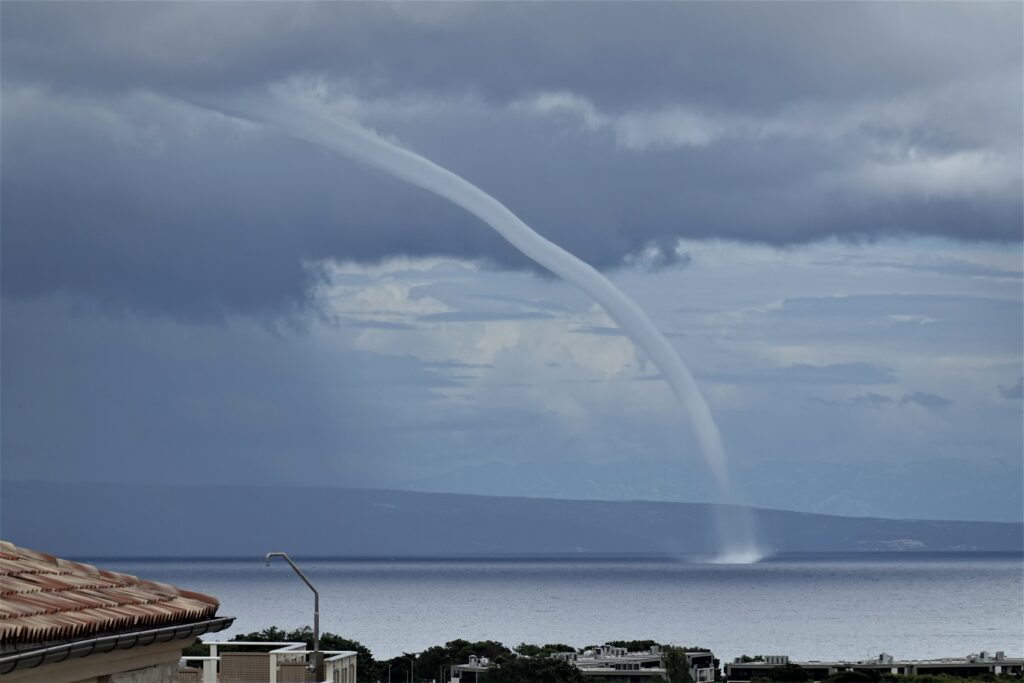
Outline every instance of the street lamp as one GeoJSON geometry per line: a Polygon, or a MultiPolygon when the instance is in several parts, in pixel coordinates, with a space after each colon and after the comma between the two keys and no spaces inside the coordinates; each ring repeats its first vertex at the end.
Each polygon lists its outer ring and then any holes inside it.
{"type": "Polygon", "coordinates": [[[415,679],[415,658],[422,653],[416,652],[412,653],[402,653],[409,658],[411,663],[410,674],[410,683],[414,683],[415,679]]]}
{"type": "Polygon", "coordinates": [[[270,566],[272,557],[280,557],[284,559],[298,575],[314,594],[314,618],[313,627],[314,633],[313,656],[313,666],[317,681],[323,681],[324,677],[324,671],[322,654],[320,653],[319,638],[319,593],[316,589],[299,568],[295,564],[285,552],[269,552],[265,558],[266,566],[270,566]]]}

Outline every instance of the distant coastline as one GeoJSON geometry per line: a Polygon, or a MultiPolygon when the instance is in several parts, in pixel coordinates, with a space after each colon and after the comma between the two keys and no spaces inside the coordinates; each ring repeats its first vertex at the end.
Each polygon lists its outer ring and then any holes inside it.
{"type": "MultiPolygon", "coordinates": [[[[264,486],[69,484],[3,481],[0,499],[0,521],[6,538],[30,547],[45,547],[65,557],[124,558],[167,558],[172,547],[176,558],[241,558],[259,556],[286,540],[290,554],[303,558],[400,559],[522,559],[639,558],[691,560],[712,557],[719,551],[712,504],[632,501],[592,501],[502,497],[364,489],[264,486]],[[62,506],[39,506],[35,501],[61,499],[62,506]],[[64,510],[79,511],[70,517],[64,510]]],[[[912,553],[1024,552],[1024,523],[858,518],[752,508],[758,539],[768,554],[798,558],[801,553],[890,553],[902,556],[912,553]]]]}

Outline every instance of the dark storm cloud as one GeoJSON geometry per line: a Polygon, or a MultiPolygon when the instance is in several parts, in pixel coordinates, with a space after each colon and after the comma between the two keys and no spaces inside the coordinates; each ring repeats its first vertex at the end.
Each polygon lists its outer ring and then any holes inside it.
{"type": "Polygon", "coordinates": [[[664,237],[659,240],[650,242],[637,252],[624,256],[623,264],[630,267],[644,269],[654,272],[668,268],[684,268],[692,264],[692,255],[679,251],[677,247],[678,240],[668,237],[664,237]]]}
{"type": "Polygon", "coordinates": [[[399,330],[413,330],[416,326],[406,323],[362,319],[343,316],[341,316],[331,321],[344,326],[357,329],[399,330]]]}
{"type": "Polygon", "coordinates": [[[700,376],[707,380],[731,383],[768,383],[773,385],[781,383],[817,384],[883,385],[896,383],[897,379],[893,372],[889,369],[862,362],[852,362],[822,365],[798,364],[782,367],[772,368],[752,369],[742,374],[705,374],[700,376]]]}
{"type": "Polygon", "coordinates": [[[672,102],[682,93],[690,100],[732,107],[769,107],[792,100],[893,94],[958,78],[976,78],[980,69],[1015,67],[1021,50],[1014,21],[1021,9],[1013,4],[984,6],[899,4],[887,9],[864,4],[721,3],[717,4],[658,3],[639,7],[631,3],[471,4],[304,3],[268,3],[35,4],[4,3],[5,76],[91,90],[146,88],[176,91],[214,91],[262,84],[300,72],[323,73],[355,82],[368,93],[419,92],[480,93],[492,99],[510,100],[542,90],[566,89],[618,106],[672,102]]]}
{"type": "Polygon", "coordinates": [[[904,395],[899,402],[902,404],[915,404],[928,409],[940,409],[948,407],[953,403],[951,400],[939,395],[922,392],[913,392],[904,395]]]}
{"type": "Polygon", "coordinates": [[[689,262],[671,247],[679,237],[736,239],[786,245],[836,235],[860,238],[912,233],[990,240],[1020,239],[1020,5],[1008,4],[736,3],[550,4],[5,3],[2,23],[4,295],[85,294],[109,308],[197,319],[293,311],[307,303],[324,259],[377,260],[398,254],[476,257],[505,268],[530,267],[524,258],[475,220],[432,196],[310,147],[184,103],[217,101],[229,109],[274,84],[311,78],[335,97],[354,98],[359,119],[463,175],[494,194],[545,235],[599,267],[666,267],[689,262]]]}
{"type": "Polygon", "coordinates": [[[860,323],[871,320],[895,316],[915,316],[936,321],[952,315],[969,313],[983,309],[987,317],[994,319],[1012,315],[1018,307],[1015,301],[973,296],[933,294],[860,295],[791,298],[784,301],[776,314],[790,318],[818,319],[832,317],[853,318],[860,323]]]}
{"type": "Polygon", "coordinates": [[[417,319],[424,322],[478,322],[511,321],[545,319],[553,319],[551,314],[539,312],[511,312],[475,311],[449,311],[421,316],[417,319]]]}
{"type": "MultiPolygon", "coordinates": [[[[929,409],[938,409],[947,408],[954,402],[940,395],[916,391],[902,395],[898,400],[888,396],[870,392],[851,397],[846,401],[851,404],[881,408],[889,406],[900,406],[915,405],[929,409]]],[[[847,402],[816,398],[810,400],[834,407],[841,407],[847,402]]]]}
{"type": "Polygon", "coordinates": [[[1020,399],[1024,398],[1024,377],[1015,384],[1010,386],[999,385],[999,392],[1002,397],[1009,400],[1020,399]]]}
{"type": "Polygon", "coordinates": [[[868,405],[875,407],[880,407],[894,403],[894,401],[891,397],[875,393],[868,392],[864,394],[858,395],[851,398],[850,401],[855,404],[868,405]]]}
{"type": "MultiPolygon", "coordinates": [[[[698,378],[705,381],[735,384],[764,384],[775,386],[782,384],[865,385],[878,385],[893,384],[897,382],[897,376],[889,369],[862,362],[852,362],[822,365],[800,364],[770,368],[745,368],[742,373],[698,373],[698,378]]],[[[662,381],[663,377],[659,374],[635,377],[636,381],[662,381]]],[[[883,398],[874,393],[866,396],[883,398]]],[[[824,401],[832,406],[836,402],[824,401]]],[[[591,330],[591,334],[603,334],[591,330]]]]}
{"type": "Polygon", "coordinates": [[[34,113],[29,121],[20,117],[6,102],[3,147],[3,291],[9,295],[37,295],[60,291],[87,293],[111,308],[210,319],[233,313],[280,312],[304,301],[309,287],[320,281],[317,262],[332,255],[370,261],[397,250],[413,253],[497,251],[500,238],[473,225],[463,213],[399,183],[278,138],[240,133],[233,126],[200,124],[195,134],[184,133],[174,120],[182,110],[153,114],[121,109],[122,122],[95,123],[104,112],[87,108],[34,113]],[[147,119],[153,138],[136,139],[135,116],[147,119]],[[453,228],[438,232],[435,221],[453,228]]]}
{"type": "MultiPolygon", "coordinates": [[[[591,325],[584,325],[573,328],[573,333],[607,336],[623,337],[625,334],[622,330],[616,327],[591,325]]],[[[662,379],[659,374],[657,378],[662,379]]]]}
{"type": "Polygon", "coordinates": [[[897,269],[936,273],[944,275],[973,278],[986,278],[1019,280],[1024,278],[1024,271],[993,267],[963,260],[949,259],[931,263],[910,263],[888,260],[873,260],[842,258],[821,259],[818,263],[825,266],[837,265],[872,268],[897,269]]]}

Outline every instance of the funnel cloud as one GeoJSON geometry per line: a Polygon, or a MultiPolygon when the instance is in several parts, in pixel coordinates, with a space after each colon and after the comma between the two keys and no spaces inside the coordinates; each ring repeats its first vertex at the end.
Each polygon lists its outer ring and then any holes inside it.
{"type": "MultiPolygon", "coordinates": [[[[577,286],[591,296],[658,368],[685,410],[703,457],[723,492],[728,492],[729,480],[722,438],[710,410],[692,374],[673,347],[639,306],[594,268],[534,231],[499,201],[463,178],[415,153],[391,143],[353,123],[337,119],[321,108],[289,106],[278,99],[272,105],[263,107],[257,119],[296,137],[357,159],[448,200],[481,219],[525,255],[551,272],[577,286]]],[[[752,535],[749,522],[738,509],[719,515],[719,526],[723,531],[723,556],[743,562],[757,561],[757,552],[748,548],[752,535]]]]}

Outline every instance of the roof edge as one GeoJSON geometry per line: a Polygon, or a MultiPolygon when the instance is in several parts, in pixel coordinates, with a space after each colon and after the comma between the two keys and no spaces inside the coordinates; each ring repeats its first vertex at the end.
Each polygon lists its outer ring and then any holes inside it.
{"type": "Polygon", "coordinates": [[[225,630],[234,622],[235,617],[220,617],[202,621],[173,625],[152,629],[84,639],[19,652],[0,657],[0,676],[16,670],[34,668],[47,663],[55,663],[71,659],[109,652],[113,650],[147,646],[156,642],[167,642],[225,630]]]}

